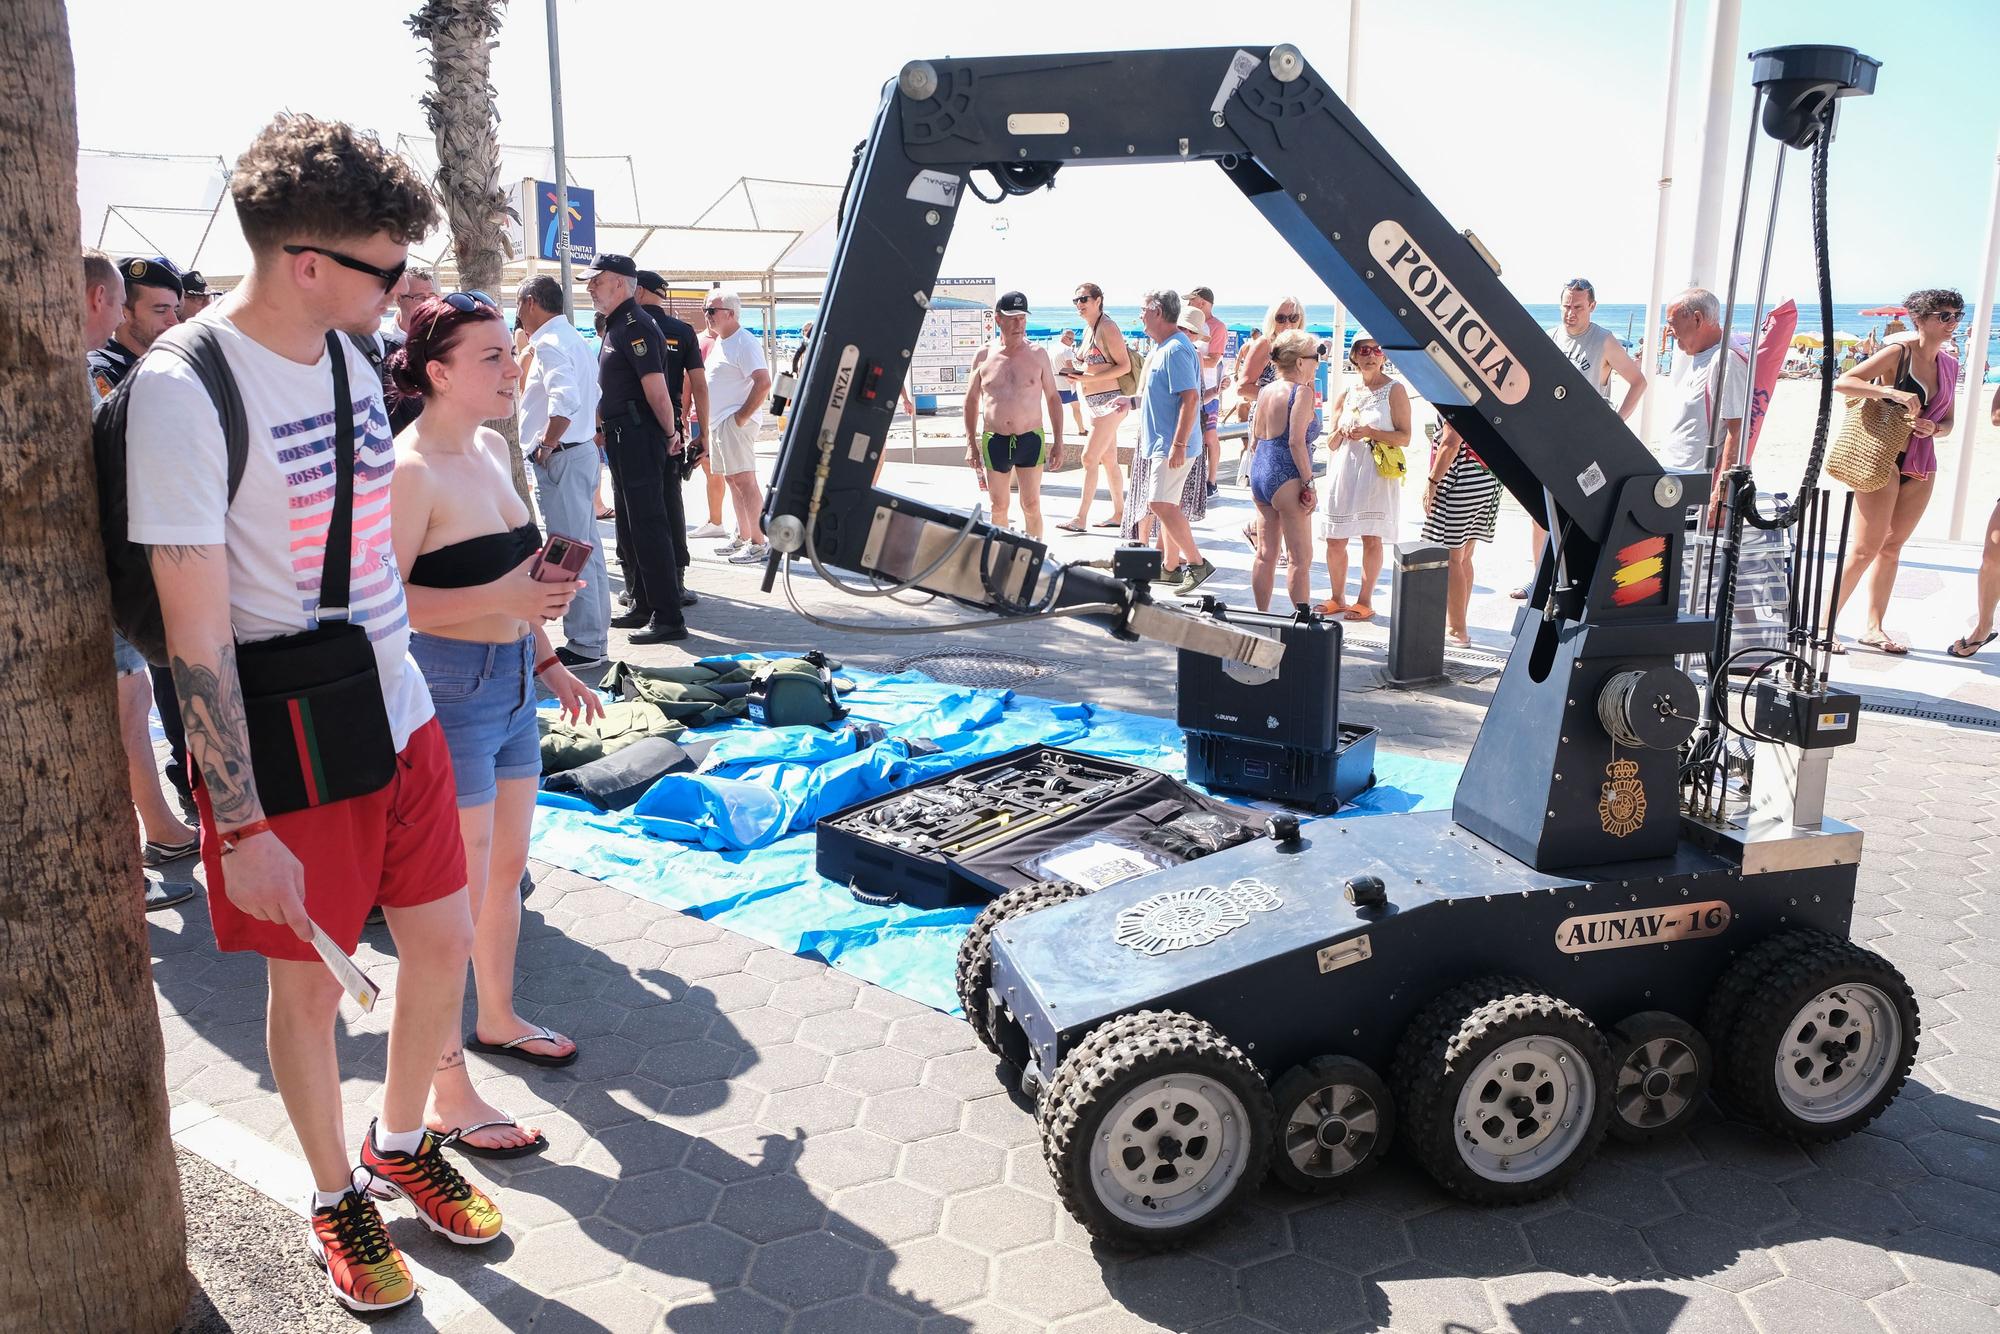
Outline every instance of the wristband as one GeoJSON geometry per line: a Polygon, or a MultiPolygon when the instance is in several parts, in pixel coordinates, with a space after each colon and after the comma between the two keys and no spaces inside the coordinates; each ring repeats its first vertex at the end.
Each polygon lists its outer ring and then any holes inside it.
{"type": "Polygon", "coordinates": [[[223,853],[231,852],[241,840],[263,833],[272,832],[272,828],[268,819],[261,818],[229,831],[220,831],[218,837],[223,846],[223,853]]]}
{"type": "Polygon", "coordinates": [[[538,677],[551,667],[560,664],[559,656],[552,654],[548,657],[535,665],[534,674],[538,677]]]}

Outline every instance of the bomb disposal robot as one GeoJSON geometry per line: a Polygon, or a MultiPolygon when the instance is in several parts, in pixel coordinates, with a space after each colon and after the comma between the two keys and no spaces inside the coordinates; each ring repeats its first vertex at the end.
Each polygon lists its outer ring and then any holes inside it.
{"type": "MultiPolygon", "coordinates": [[[[1034,885],[995,902],[967,938],[959,978],[968,1019],[1039,1097],[1046,1158],[1068,1208],[1100,1238],[1168,1246],[1211,1223],[1268,1172],[1305,1191],[1343,1187],[1399,1140],[1445,1189],[1472,1201],[1515,1202],[1548,1194],[1581,1169],[1607,1132],[1638,1138],[1674,1131],[1711,1086],[1766,1129],[1811,1143],[1849,1134],[1882,1112],[1910,1071],[1919,1024],[1911,989],[1885,960],[1847,940],[1862,836],[1818,811],[1830,747],[1854,739],[1856,707],[1795,651],[1755,685],[1756,801],[1746,806],[1718,756],[1750,702],[1691,680],[1730,680],[1716,618],[1682,613],[1685,512],[1708,495],[1706,475],[1666,473],[1504,288],[1477,238],[1452,228],[1293,47],[911,62],[888,88],[843,200],[838,259],[765,511],[774,554],[765,586],[798,561],[861,597],[918,589],[1007,618],[1070,616],[1232,660],[1248,676],[1282,669],[1278,644],[1149,600],[1143,566],[1054,567],[1037,541],[873,487],[893,409],[964,192],[1031,193],[1068,166],[1202,161],[1219,165],[1554,538],[1450,812],[1320,822],[1090,895],[1067,885],[1034,885]]],[[[1838,97],[1872,91],[1876,62],[1839,47],[1758,52],[1755,79],[1768,131],[1813,156],[1824,307],[1824,166],[1838,97]]],[[[1760,519],[1739,469],[1725,530],[1760,519]]],[[[1719,618],[1727,623],[1731,543],[1724,541],[1719,618]]]]}

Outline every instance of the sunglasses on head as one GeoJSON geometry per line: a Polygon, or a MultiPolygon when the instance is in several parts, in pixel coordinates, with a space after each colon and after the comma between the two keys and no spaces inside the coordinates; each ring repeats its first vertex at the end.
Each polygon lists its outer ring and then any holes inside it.
{"type": "MultiPolygon", "coordinates": [[[[499,314],[499,308],[489,295],[477,291],[461,291],[442,295],[436,298],[448,309],[463,314],[474,314],[485,308],[499,314]]],[[[443,318],[444,311],[440,310],[433,315],[427,334],[434,333],[438,322],[443,318]]]]}
{"type": "Polygon", "coordinates": [[[310,244],[287,244],[282,247],[285,253],[296,255],[307,253],[317,254],[343,267],[372,276],[382,281],[385,292],[393,287],[402,277],[407,267],[407,259],[389,268],[383,268],[334,250],[310,244]]]}

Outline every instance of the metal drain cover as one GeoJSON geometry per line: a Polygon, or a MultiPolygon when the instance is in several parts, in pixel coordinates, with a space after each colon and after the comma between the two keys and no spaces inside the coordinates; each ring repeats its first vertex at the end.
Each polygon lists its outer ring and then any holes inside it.
{"type": "Polygon", "coordinates": [[[983,688],[1007,689],[1013,688],[1056,672],[1061,668],[1059,663],[1016,655],[976,650],[925,653],[904,658],[888,664],[891,672],[917,670],[941,683],[983,688]]]}

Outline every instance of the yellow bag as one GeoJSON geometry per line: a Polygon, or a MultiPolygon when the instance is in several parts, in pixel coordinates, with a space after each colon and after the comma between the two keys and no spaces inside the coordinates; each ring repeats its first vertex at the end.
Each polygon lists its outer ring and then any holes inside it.
{"type": "Polygon", "coordinates": [[[1379,476],[1393,480],[1400,485],[1408,473],[1404,447],[1371,440],[1370,446],[1375,468],[1379,476]]]}
{"type": "Polygon", "coordinates": [[[1876,399],[1849,399],[1847,416],[1828,454],[1826,472],[1858,493],[1877,492],[1893,482],[1897,473],[1897,460],[1907,446],[1911,435],[1911,420],[1898,403],[1876,399]]]}
{"type": "MultiPolygon", "coordinates": [[[[1872,493],[1889,485],[1897,476],[1897,460],[1908,446],[1913,421],[1900,404],[1883,399],[1849,399],[1846,417],[1828,453],[1826,472],[1858,493],[1872,493]]],[[[1897,374],[1889,381],[1896,384],[1907,372],[1911,353],[1905,343],[1897,374]]]]}

